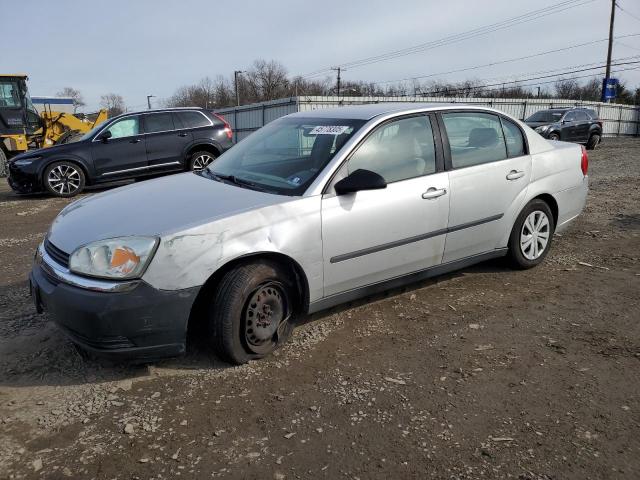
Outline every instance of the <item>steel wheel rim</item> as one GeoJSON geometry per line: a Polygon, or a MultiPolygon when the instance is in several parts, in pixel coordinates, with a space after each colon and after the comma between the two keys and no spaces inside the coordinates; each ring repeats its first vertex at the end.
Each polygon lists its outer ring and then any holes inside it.
{"type": "Polygon", "coordinates": [[[546,213],[542,211],[537,210],[530,213],[523,224],[520,236],[520,248],[524,257],[529,260],[536,260],[545,252],[550,238],[550,224],[549,219],[546,213]]]}
{"type": "Polygon", "coordinates": [[[289,319],[288,300],[284,289],[279,282],[268,282],[259,286],[251,295],[245,305],[243,327],[245,340],[250,350],[257,354],[264,354],[272,350],[276,340],[279,327],[289,319]]]}
{"type": "Polygon", "coordinates": [[[81,176],[79,171],[71,165],[57,165],[49,172],[47,180],[50,188],[59,194],[71,194],[79,189],[81,182],[81,176]]]}
{"type": "Polygon", "coordinates": [[[202,154],[193,159],[193,170],[201,170],[205,168],[212,162],[214,158],[210,155],[206,154],[202,154]]]}

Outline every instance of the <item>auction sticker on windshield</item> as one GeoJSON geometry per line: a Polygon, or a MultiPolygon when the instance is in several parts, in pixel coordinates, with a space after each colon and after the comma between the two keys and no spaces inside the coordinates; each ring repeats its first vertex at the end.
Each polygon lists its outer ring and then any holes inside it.
{"type": "Polygon", "coordinates": [[[310,132],[311,135],[339,135],[344,133],[348,131],[351,127],[347,126],[315,126],[310,132]]]}

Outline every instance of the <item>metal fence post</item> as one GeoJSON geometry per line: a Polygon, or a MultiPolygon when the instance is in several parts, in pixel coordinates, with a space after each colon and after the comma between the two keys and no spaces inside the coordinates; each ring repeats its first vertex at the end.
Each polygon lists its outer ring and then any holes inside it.
{"type": "Polygon", "coordinates": [[[620,136],[621,126],[622,116],[623,108],[622,106],[618,106],[619,111],[618,122],[617,136],[619,137],[620,136]]]}

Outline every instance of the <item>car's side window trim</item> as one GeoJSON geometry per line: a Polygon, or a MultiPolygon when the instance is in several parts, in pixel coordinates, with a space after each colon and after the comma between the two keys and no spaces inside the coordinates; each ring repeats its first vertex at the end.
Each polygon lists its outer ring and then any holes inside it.
{"type": "Polygon", "coordinates": [[[518,158],[508,156],[508,150],[506,147],[506,138],[504,135],[504,128],[502,125],[502,119],[510,121],[517,126],[522,136],[523,140],[524,154],[519,156],[525,156],[529,154],[529,150],[528,139],[522,128],[518,123],[514,122],[509,118],[499,112],[476,109],[453,109],[449,110],[440,110],[436,112],[439,129],[441,134],[445,164],[445,170],[449,171],[462,169],[480,165],[483,164],[454,168],[452,164],[451,149],[443,118],[443,113],[478,113],[494,115],[500,118],[501,127],[503,130],[503,137],[505,144],[505,148],[507,152],[507,157],[501,160],[497,160],[490,162],[486,162],[485,164],[506,160],[512,158],[518,158]]]}
{"type": "MultiPolygon", "coordinates": [[[[396,116],[385,120],[373,126],[367,134],[355,144],[331,176],[326,182],[322,191],[322,195],[333,192],[329,191],[334,182],[335,178],[361,146],[369,138],[386,125],[401,120],[417,117],[426,117],[430,121],[435,151],[435,164],[436,168],[434,172],[412,178],[420,178],[439,173],[445,170],[445,163],[443,155],[443,150],[441,134],[437,122],[435,114],[430,111],[426,111],[396,116]]],[[[411,180],[409,179],[397,180],[400,181],[411,180]]],[[[397,182],[388,182],[392,184],[397,182]]]]}
{"type": "MultiPolygon", "coordinates": [[[[203,112],[196,110],[180,110],[178,111],[192,112],[196,112],[206,118],[210,125],[205,125],[198,127],[191,127],[175,128],[174,130],[170,130],[161,132],[152,132],[153,134],[171,132],[185,130],[190,130],[198,128],[207,128],[215,125],[211,119],[206,116],[203,112]]],[[[97,142],[99,141],[98,137],[106,130],[116,123],[117,121],[133,116],[137,116],[142,117],[151,114],[149,113],[134,113],[120,117],[115,121],[110,123],[103,128],[93,137],[92,142],[97,142]]],[[[142,131],[137,135],[133,136],[147,135],[147,133],[143,131],[144,129],[144,119],[142,118],[140,123],[142,131]]],[[[157,113],[172,113],[175,111],[167,111],[165,112],[154,112],[157,113]]],[[[131,138],[132,136],[126,137],[118,137],[121,138],[131,138]]],[[[175,125],[175,119],[174,121],[174,127],[175,125]]],[[[181,123],[183,121],[180,119],[181,123]]]]}

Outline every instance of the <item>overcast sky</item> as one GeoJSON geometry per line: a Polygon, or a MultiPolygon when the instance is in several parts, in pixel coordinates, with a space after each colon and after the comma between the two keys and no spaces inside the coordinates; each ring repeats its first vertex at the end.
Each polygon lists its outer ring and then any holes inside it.
{"type": "MultiPolygon", "coordinates": [[[[304,74],[334,65],[416,45],[497,22],[543,7],[558,4],[560,0],[521,1],[507,0],[361,0],[357,1],[335,0],[210,1],[205,0],[155,1],[112,0],[98,3],[69,0],[32,0],[6,3],[2,32],[4,47],[0,56],[0,71],[4,73],[28,73],[32,97],[53,95],[67,85],[81,90],[87,104],[86,111],[97,108],[102,94],[113,92],[123,95],[129,108],[140,109],[146,106],[146,94],[156,95],[154,102],[167,98],[181,85],[194,83],[205,76],[232,75],[233,70],[247,68],[256,58],[275,59],[284,64],[290,74],[304,74]]],[[[469,40],[384,62],[346,70],[344,79],[375,81],[398,79],[478,65],[605,38],[608,34],[610,0],[594,0],[589,4],[469,40]]],[[[517,75],[606,61],[606,41],[594,45],[536,58],[463,73],[440,76],[442,80],[484,79],[517,75]]],[[[636,0],[619,0],[619,4],[638,19],[618,10],[616,16],[616,35],[640,33],[640,3],[636,0]]],[[[639,36],[624,39],[614,45],[614,59],[640,54],[639,36]]],[[[619,74],[631,86],[640,86],[640,69],[619,74]]]]}

